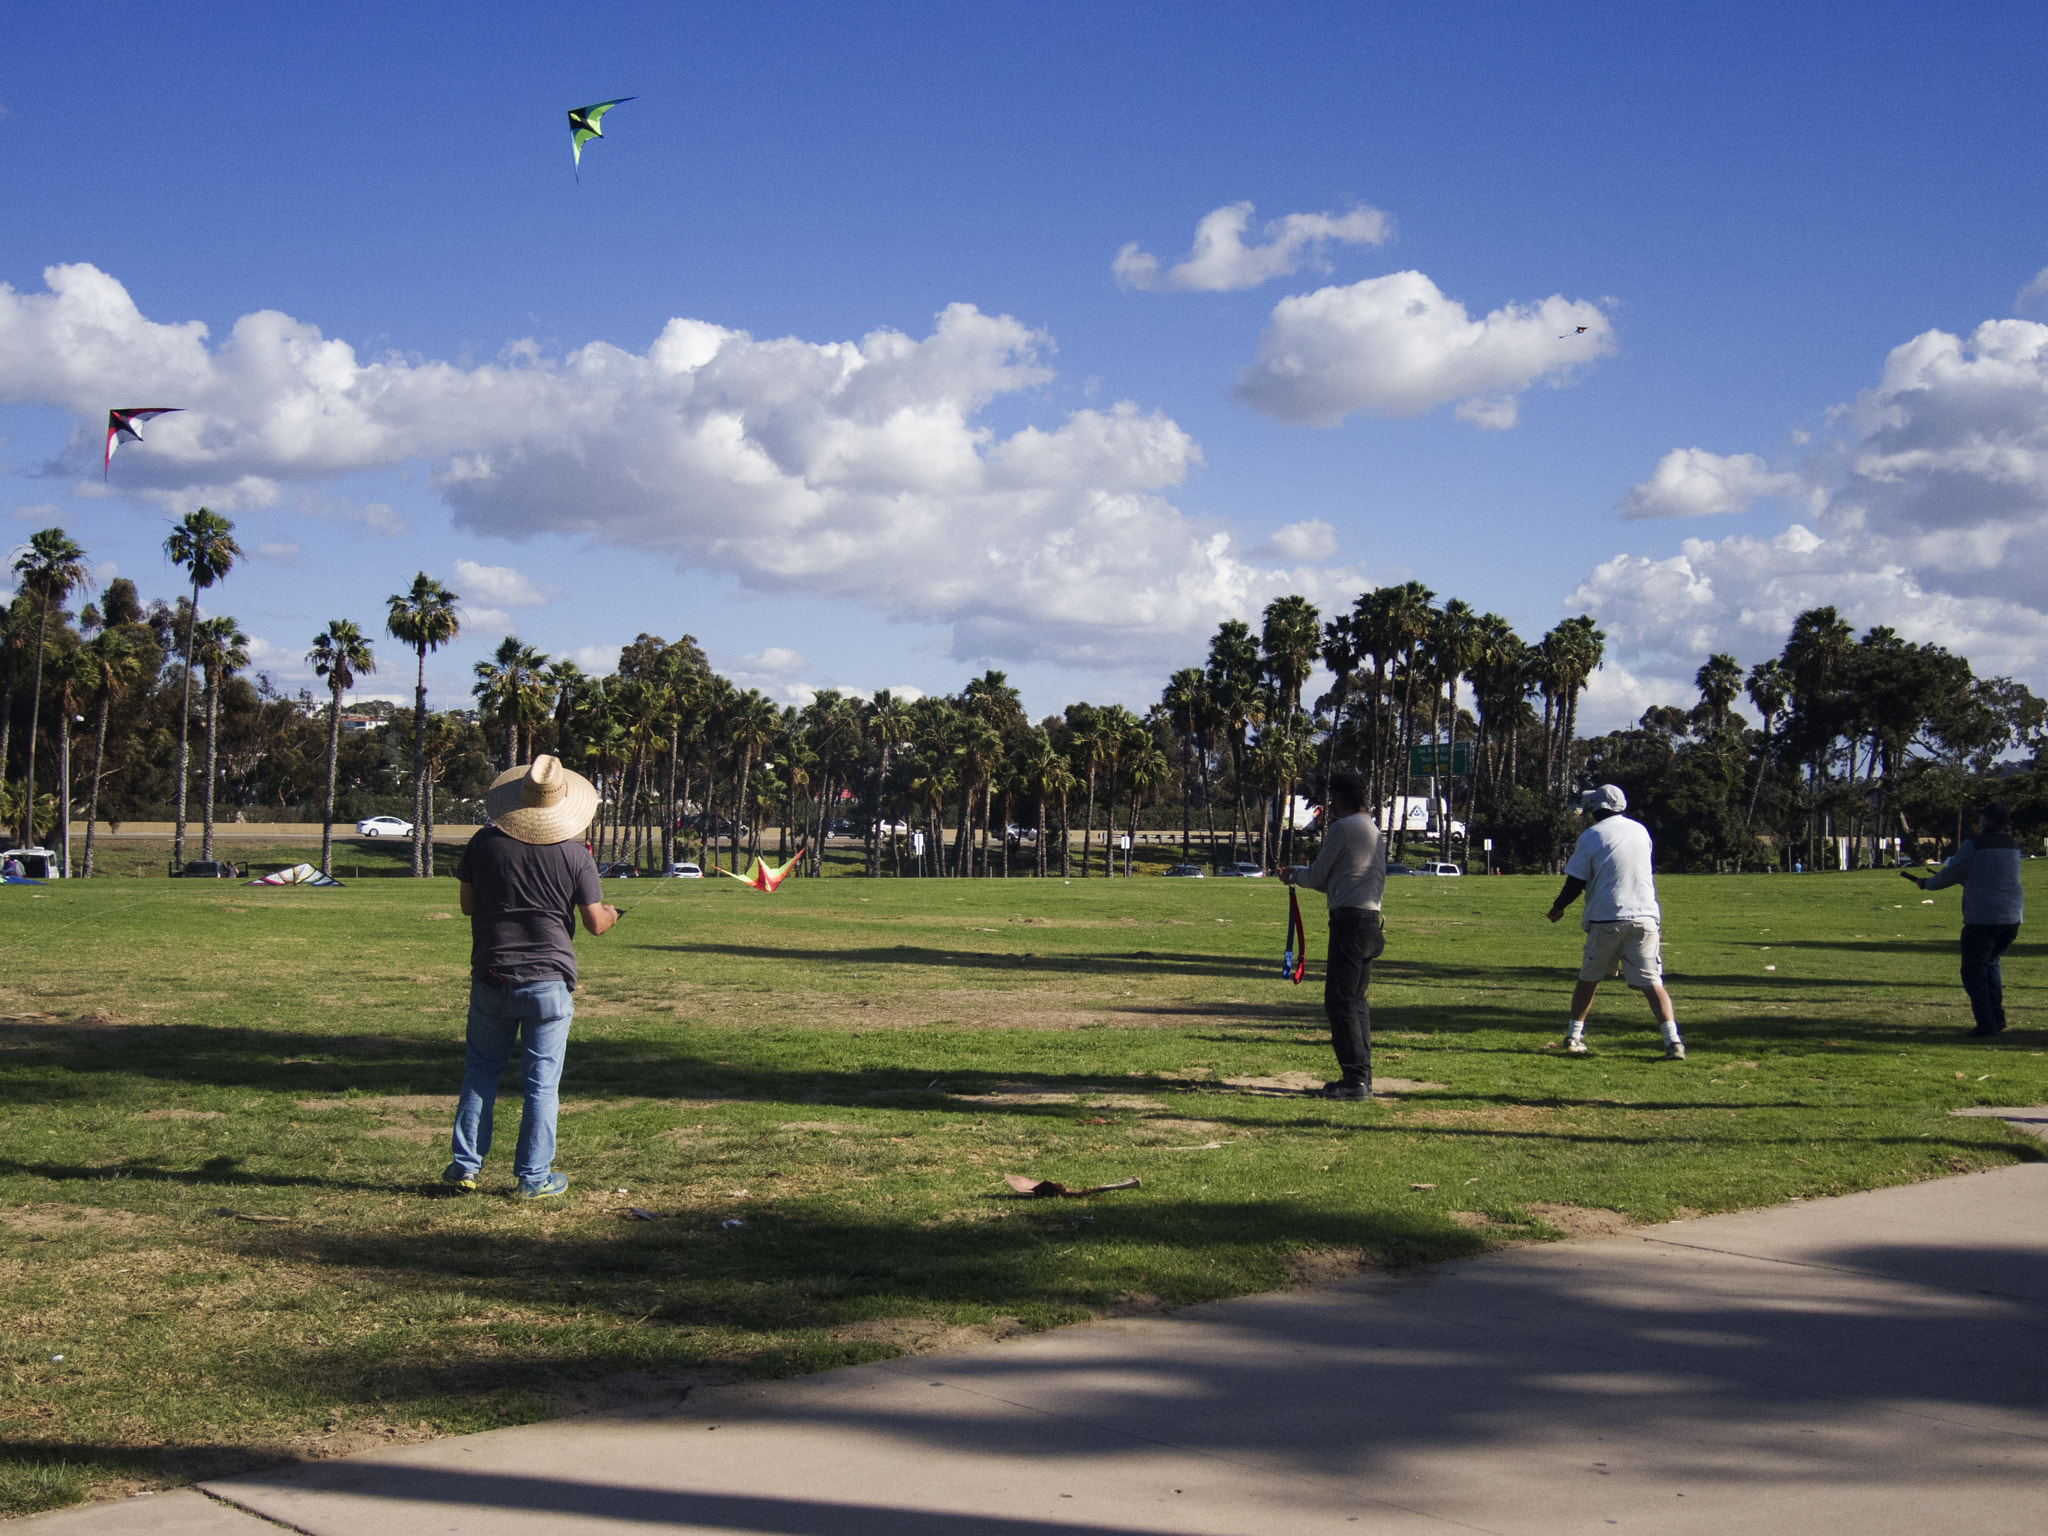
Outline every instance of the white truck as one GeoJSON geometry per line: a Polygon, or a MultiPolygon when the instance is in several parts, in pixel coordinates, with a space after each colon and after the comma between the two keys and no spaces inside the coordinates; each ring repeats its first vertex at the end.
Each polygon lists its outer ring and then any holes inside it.
{"type": "MultiPolygon", "coordinates": [[[[1390,799],[1382,809],[1378,820],[1383,833],[1392,833],[1404,830],[1411,836],[1437,837],[1441,835],[1442,820],[1448,813],[1443,801],[1430,796],[1403,796],[1390,799]]],[[[1465,823],[1456,819],[1449,819],[1450,835],[1453,841],[1463,841],[1466,835],[1465,823]]]]}

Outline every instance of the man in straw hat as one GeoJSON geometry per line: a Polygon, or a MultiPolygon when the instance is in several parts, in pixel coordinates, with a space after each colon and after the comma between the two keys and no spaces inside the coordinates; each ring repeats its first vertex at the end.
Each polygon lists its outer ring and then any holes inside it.
{"type": "Polygon", "coordinates": [[[592,936],[605,934],[619,918],[617,910],[604,902],[595,863],[582,840],[599,798],[593,785],[548,754],[498,776],[484,797],[492,824],[470,841],[458,865],[461,909],[472,921],[471,984],[463,1078],[452,1136],[452,1161],[441,1177],[444,1184],[471,1192],[491,1143],[494,1105],[501,1073],[517,1048],[521,1055],[523,1109],[514,1165],[518,1196],[531,1200],[563,1194],[568,1178],[551,1168],[556,1144],[557,1094],[572,1016],[577,969],[572,940],[577,912],[592,936]]]}
{"type": "Polygon", "coordinates": [[[1565,1046],[1570,1055],[1588,1054],[1583,1031],[1599,983],[1619,967],[1628,986],[1644,995],[1664,1040],[1664,1059],[1684,1060],[1686,1053],[1661,971],[1660,910],[1654,886],[1651,834],[1642,824],[1622,814],[1628,805],[1621,787],[1606,783],[1579,796],[1579,809],[1590,819],[1565,866],[1566,881],[1546,917],[1556,924],[1583,891],[1587,899],[1582,923],[1586,936],[1581,968],[1571,1003],[1565,1046]]]}

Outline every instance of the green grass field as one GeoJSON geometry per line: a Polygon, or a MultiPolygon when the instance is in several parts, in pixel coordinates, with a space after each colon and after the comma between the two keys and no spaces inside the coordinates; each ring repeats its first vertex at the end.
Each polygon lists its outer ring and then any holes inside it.
{"type": "Polygon", "coordinates": [[[1543,1049],[1560,1038],[1580,935],[1541,921],[1557,882],[1530,878],[1396,881],[1372,997],[1384,1103],[1329,1105],[1284,1090],[1329,1075],[1317,967],[1298,989],[1277,979],[1287,899],[1272,881],[797,881],[766,897],[728,881],[619,883],[626,920],[605,940],[579,939],[585,974],[562,1096],[567,1200],[536,1208],[504,1198],[519,1104],[504,1099],[485,1194],[445,1199],[434,1190],[459,1073],[468,937],[452,883],[370,879],[333,892],[123,879],[1,890],[0,1265],[6,1296],[0,1509],[18,1512],[300,1456],[506,1424],[734,1374],[796,1372],[1131,1309],[1178,1305],[1381,1265],[1471,1254],[1489,1243],[1924,1179],[2042,1155],[1994,1121],[1950,1117],[1953,1107],[2048,1099],[2048,1032],[2038,1027],[2042,944],[2022,941],[2006,964],[2016,1028],[1996,1042],[1965,1041],[1952,892],[1931,906],[1896,876],[1858,875],[1664,879],[1668,967],[1692,1059],[1665,1063],[1641,999],[1610,983],[1595,1010],[1589,1059],[1543,1049]],[[1003,1173],[1082,1184],[1138,1174],[1142,1188],[1076,1202],[1010,1199],[1003,1173]]]}

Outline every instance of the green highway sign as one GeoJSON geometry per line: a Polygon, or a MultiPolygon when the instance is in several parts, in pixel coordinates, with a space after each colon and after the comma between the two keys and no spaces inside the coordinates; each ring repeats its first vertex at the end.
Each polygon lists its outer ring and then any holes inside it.
{"type": "Polygon", "coordinates": [[[1460,741],[1454,749],[1443,743],[1428,743],[1416,744],[1411,747],[1410,776],[1428,776],[1433,772],[1454,777],[1466,776],[1469,771],[1468,743],[1460,741]]]}

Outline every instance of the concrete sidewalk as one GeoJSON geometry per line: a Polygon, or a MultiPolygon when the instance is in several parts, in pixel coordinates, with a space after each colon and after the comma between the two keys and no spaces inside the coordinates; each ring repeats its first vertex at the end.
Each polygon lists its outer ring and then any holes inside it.
{"type": "MultiPolygon", "coordinates": [[[[1981,1175],[1645,1229],[1610,1239],[1517,1249],[1458,1264],[1057,1332],[958,1355],[915,1358],[693,1396],[674,1410],[546,1423],[208,1484],[207,1494],[313,1536],[711,1531],[806,1536],[1092,1536],[1132,1533],[1642,1532],[2034,1535],[2048,1525],[2048,1164],[2027,1164],[1981,1175]]],[[[187,1491],[39,1518],[37,1536],[112,1532],[250,1536],[275,1527],[187,1491]]]]}

